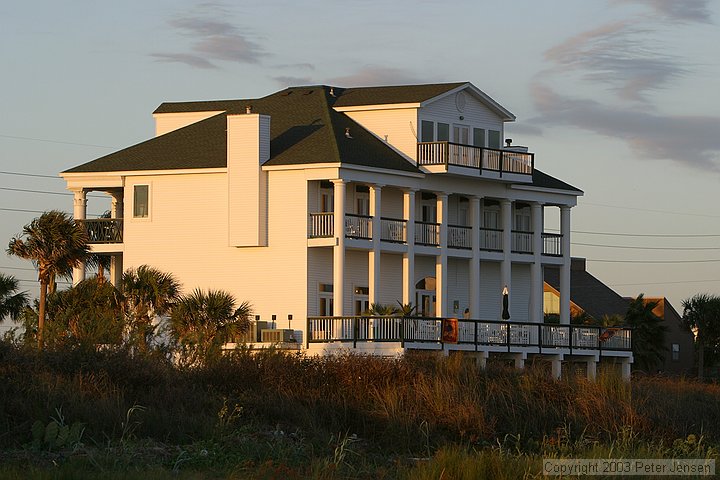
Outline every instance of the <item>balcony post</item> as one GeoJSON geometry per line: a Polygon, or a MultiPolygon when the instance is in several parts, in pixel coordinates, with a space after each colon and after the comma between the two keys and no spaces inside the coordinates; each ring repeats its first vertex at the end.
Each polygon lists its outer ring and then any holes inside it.
{"type": "MultiPolygon", "coordinates": [[[[122,254],[115,254],[111,256],[110,273],[109,271],[111,282],[114,286],[119,287],[121,281],[123,270],[123,258],[122,254]]],[[[124,218],[124,199],[122,190],[110,194],[112,195],[111,211],[111,218],[118,219],[124,218]]],[[[120,228],[124,230],[124,223],[122,223],[120,228]]]]}
{"type": "MultiPolygon", "coordinates": [[[[345,210],[346,182],[341,179],[331,180],[334,185],[334,230],[335,244],[333,247],[333,315],[337,317],[344,317],[344,282],[345,260],[345,210]]],[[[336,332],[336,338],[338,338],[338,332],[336,332]]]]}
{"type": "Polygon", "coordinates": [[[435,194],[437,198],[436,204],[437,210],[436,214],[437,218],[436,220],[439,225],[439,247],[440,251],[436,258],[436,317],[445,318],[448,314],[448,286],[447,279],[448,275],[447,271],[448,265],[447,245],[448,231],[448,194],[443,192],[439,192],[435,194]]]}
{"type": "Polygon", "coordinates": [[[561,206],[561,216],[562,252],[562,264],[560,270],[560,324],[570,324],[571,269],[570,240],[570,215],[571,207],[567,206],[561,206]]]}
{"type": "Polygon", "coordinates": [[[469,212],[471,229],[472,227],[471,236],[472,256],[470,260],[469,292],[470,310],[470,318],[480,318],[480,232],[481,216],[480,212],[481,198],[473,195],[470,199],[470,207],[469,212]]]}
{"type": "MultiPolygon", "coordinates": [[[[86,220],[87,199],[85,189],[79,189],[73,190],[74,195],[73,216],[75,220],[86,220]]],[[[80,262],[78,266],[73,268],[73,287],[85,279],[85,262],[80,262]]]]}
{"type": "Polygon", "coordinates": [[[369,263],[368,268],[369,302],[371,306],[374,303],[379,303],[379,299],[381,271],[381,197],[382,185],[370,185],[370,214],[372,217],[372,232],[371,236],[372,240],[372,248],[368,254],[369,263]]]}
{"type": "Polygon", "coordinates": [[[402,260],[403,266],[403,285],[402,289],[403,295],[403,304],[415,304],[415,274],[414,270],[415,262],[414,250],[415,240],[415,190],[405,190],[403,193],[403,217],[406,222],[406,240],[407,248],[402,260]]]}
{"type": "Polygon", "coordinates": [[[543,242],[542,238],[543,222],[543,205],[538,202],[531,202],[531,209],[532,227],[533,235],[532,239],[533,257],[533,262],[531,266],[530,304],[529,321],[542,323],[543,319],[543,281],[542,260],[543,242]]]}
{"type": "MultiPolygon", "coordinates": [[[[501,270],[500,287],[497,292],[498,300],[504,286],[508,286],[508,299],[510,306],[510,314],[513,315],[512,302],[511,274],[512,260],[511,262],[512,239],[512,202],[508,199],[504,199],[500,201],[501,209],[501,218],[503,233],[502,243],[503,247],[503,259],[501,263],[501,270]]],[[[498,310],[498,318],[502,312],[502,304],[498,310]]]]}

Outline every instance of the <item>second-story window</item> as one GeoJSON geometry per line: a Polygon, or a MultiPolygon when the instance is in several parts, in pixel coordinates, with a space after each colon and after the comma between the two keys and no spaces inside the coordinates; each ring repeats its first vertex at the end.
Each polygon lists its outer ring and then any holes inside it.
{"type": "Polygon", "coordinates": [[[454,142],[464,145],[469,145],[469,127],[461,125],[453,125],[454,142]]]}
{"type": "Polygon", "coordinates": [[[333,186],[331,182],[321,182],[319,192],[319,202],[320,212],[327,213],[333,212],[334,207],[333,200],[333,186]]]}
{"type": "Polygon", "coordinates": [[[149,215],[149,185],[135,185],[133,193],[133,218],[147,218],[149,215]]]}
{"type": "Polygon", "coordinates": [[[434,142],[434,122],[430,121],[424,120],[421,123],[421,139],[420,137],[421,142],[434,142]]]}
{"type": "Polygon", "coordinates": [[[437,122],[437,141],[450,141],[450,127],[448,123],[443,123],[437,122]]]}
{"type": "Polygon", "coordinates": [[[501,145],[500,136],[500,131],[492,130],[488,130],[488,146],[489,148],[500,149],[501,145]]]}
{"type": "Polygon", "coordinates": [[[485,147],[485,130],[480,128],[473,128],[473,145],[477,147],[485,147]]]}

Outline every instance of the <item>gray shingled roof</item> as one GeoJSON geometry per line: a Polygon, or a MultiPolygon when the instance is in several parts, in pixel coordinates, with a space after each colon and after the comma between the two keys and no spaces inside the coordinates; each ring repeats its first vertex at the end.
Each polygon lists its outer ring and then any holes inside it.
{"type": "MultiPolygon", "coordinates": [[[[628,301],[583,268],[578,265],[584,259],[573,259],[570,282],[571,286],[570,300],[598,321],[605,315],[625,315],[628,308],[628,301]]],[[[559,267],[545,266],[544,271],[544,281],[559,291],[559,267]]]]}
{"type": "Polygon", "coordinates": [[[154,113],[205,111],[225,111],[218,115],[108,155],[66,171],[68,173],[112,171],[182,169],[226,167],[225,114],[243,113],[250,104],[254,113],[271,115],[271,156],[265,165],[284,165],[318,163],[342,163],[409,172],[419,172],[418,168],[347,116],[332,109],[331,104],[337,99],[329,95],[329,86],[289,88],[261,99],[171,103],[162,104],[154,113]],[[347,138],[344,133],[348,127],[352,138],[347,138]]]}
{"type": "MultiPolygon", "coordinates": [[[[226,134],[226,115],[244,113],[247,106],[251,106],[253,112],[271,116],[271,133],[270,158],[264,165],[284,165],[322,163],[340,163],[417,173],[419,169],[386,144],[343,113],[334,110],[333,106],[391,103],[419,103],[452,90],[468,82],[455,83],[380,87],[342,88],[323,86],[292,87],[258,99],[246,99],[167,103],[161,104],[153,113],[209,112],[217,111],[222,113],[70,169],[67,173],[214,168],[226,168],[227,139],[226,134]],[[352,138],[344,136],[347,128],[352,138]]],[[[538,170],[533,171],[533,186],[579,192],[580,190],[538,170]]]]}
{"type": "Polygon", "coordinates": [[[469,82],[459,82],[455,83],[428,84],[416,85],[390,86],[368,87],[359,87],[342,89],[340,88],[335,88],[335,92],[337,99],[334,104],[335,107],[342,107],[366,105],[396,104],[403,103],[419,103],[433,98],[463,85],[467,85],[469,82]]]}

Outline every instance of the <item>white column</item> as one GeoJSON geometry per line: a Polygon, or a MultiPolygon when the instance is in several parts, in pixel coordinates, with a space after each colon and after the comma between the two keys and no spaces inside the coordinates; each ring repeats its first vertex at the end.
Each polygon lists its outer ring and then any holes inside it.
{"type": "Polygon", "coordinates": [[[448,284],[447,280],[448,276],[447,244],[448,220],[448,195],[445,193],[437,193],[436,209],[437,207],[436,220],[440,227],[439,247],[440,251],[436,258],[436,317],[447,317],[448,313],[448,284]]]}
{"type": "Polygon", "coordinates": [[[631,379],[631,367],[632,363],[630,358],[623,358],[621,365],[621,371],[622,379],[628,383],[631,379]]]}
{"type": "Polygon", "coordinates": [[[414,253],[415,237],[415,190],[406,190],[403,194],[403,217],[406,221],[406,239],[407,249],[403,256],[403,304],[415,304],[415,257],[414,253]]]}
{"type": "Polygon", "coordinates": [[[370,306],[374,303],[379,303],[379,297],[381,273],[381,239],[381,193],[382,185],[370,185],[370,214],[372,217],[372,248],[369,252],[368,257],[369,263],[368,268],[369,300],[370,306]]]}
{"type": "Polygon", "coordinates": [[[471,234],[472,256],[470,260],[469,290],[470,314],[470,318],[479,319],[480,303],[480,237],[481,217],[480,206],[481,198],[473,195],[470,199],[470,205],[469,214],[471,219],[470,224],[472,228],[471,234]]]}
{"type": "MultiPolygon", "coordinates": [[[[511,268],[512,264],[511,260],[512,238],[512,201],[505,199],[500,201],[501,209],[501,217],[503,233],[503,259],[501,263],[501,284],[500,289],[496,294],[500,297],[503,287],[507,286],[509,292],[508,297],[511,319],[513,314],[511,300],[513,295],[511,281],[511,268]]],[[[502,306],[498,312],[498,318],[501,318],[502,306]]]]}
{"type": "Polygon", "coordinates": [[[587,376],[588,380],[594,381],[596,379],[597,373],[597,359],[593,357],[587,360],[587,376]]]}
{"type": "MultiPolygon", "coordinates": [[[[74,190],[74,195],[73,216],[75,220],[86,220],[86,212],[87,204],[86,193],[84,189],[80,189],[78,190],[74,190]]],[[[76,285],[85,279],[85,262],[81,262],[77,267],[73,268],[73,285],[76,285]]]]}
{"type": "Polygon", "coordinates": [[[344,281],[345,259],[345,209],[346,183],[342,179],[332,180],[334,187],[334,230],[335,244],[333,248],[333,302],[334,306],[333,311],[333,316],[344,316],[344,281]]]}
{"type": "MultiPolygon", "coordinates": [[[[111,255],[110,274],[111,283],[118,288],[121,281],[123,270],[123,253],[118,254],[111,255]]],[[[118,219],[123,219],[124,215],[124,210],[123,193],[122,190],[111,194],[112,195],[111,214],[111,218],[118,219]]],[[[124,224],[121,224],[122,232],[124,236],[124,224]]]]}
{"type": "Polygon", "coordinates": [[[571,265],[570,238],[570,214],[571,208],[567,206],[561,206],[561,213],[562,255],[563,262],[560,269],[560,324],[570,324],[571,265]]]}
{"type": "Polygon", "coordinates": [[[542,260],[543,240],[542,242],[543,222],[543,205],[537,202],[532,202],[531,208],[533,239],[533,254],[534,258],[531,267],[530,304],[529,319],[531,322],[542,323],[543,319],[543,281],[542,260]]]}
{"type": "Polygon", "coordinates": [[[551,371],[552,377],[556,379],[560,379],[562,374],[562,356],[555,356],[550,359],[551,363],[551,371]]]}

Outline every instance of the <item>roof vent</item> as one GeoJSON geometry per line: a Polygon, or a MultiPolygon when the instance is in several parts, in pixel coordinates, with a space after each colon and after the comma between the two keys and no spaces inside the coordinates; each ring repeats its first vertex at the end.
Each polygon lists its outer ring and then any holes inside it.
{"type": "Polygon", "coordinates": [[[350,132],[350,128],[346,128],[345,131],[345,137],[349,139],[350,139],[354,138],[352,137],[350,132]]]}
{"type": "Polygon", "coordinates": [[[245,113],[247,114],[251,114],[252,112],[252,107],[251,105],[247,105],[245,108],[245,113]]]}
{"type": "Polygon", "coordinates": [[[506,144],[506,147],[510,147],[512,143],[512,139],[509,138],[505,140],[506,144]]]}

